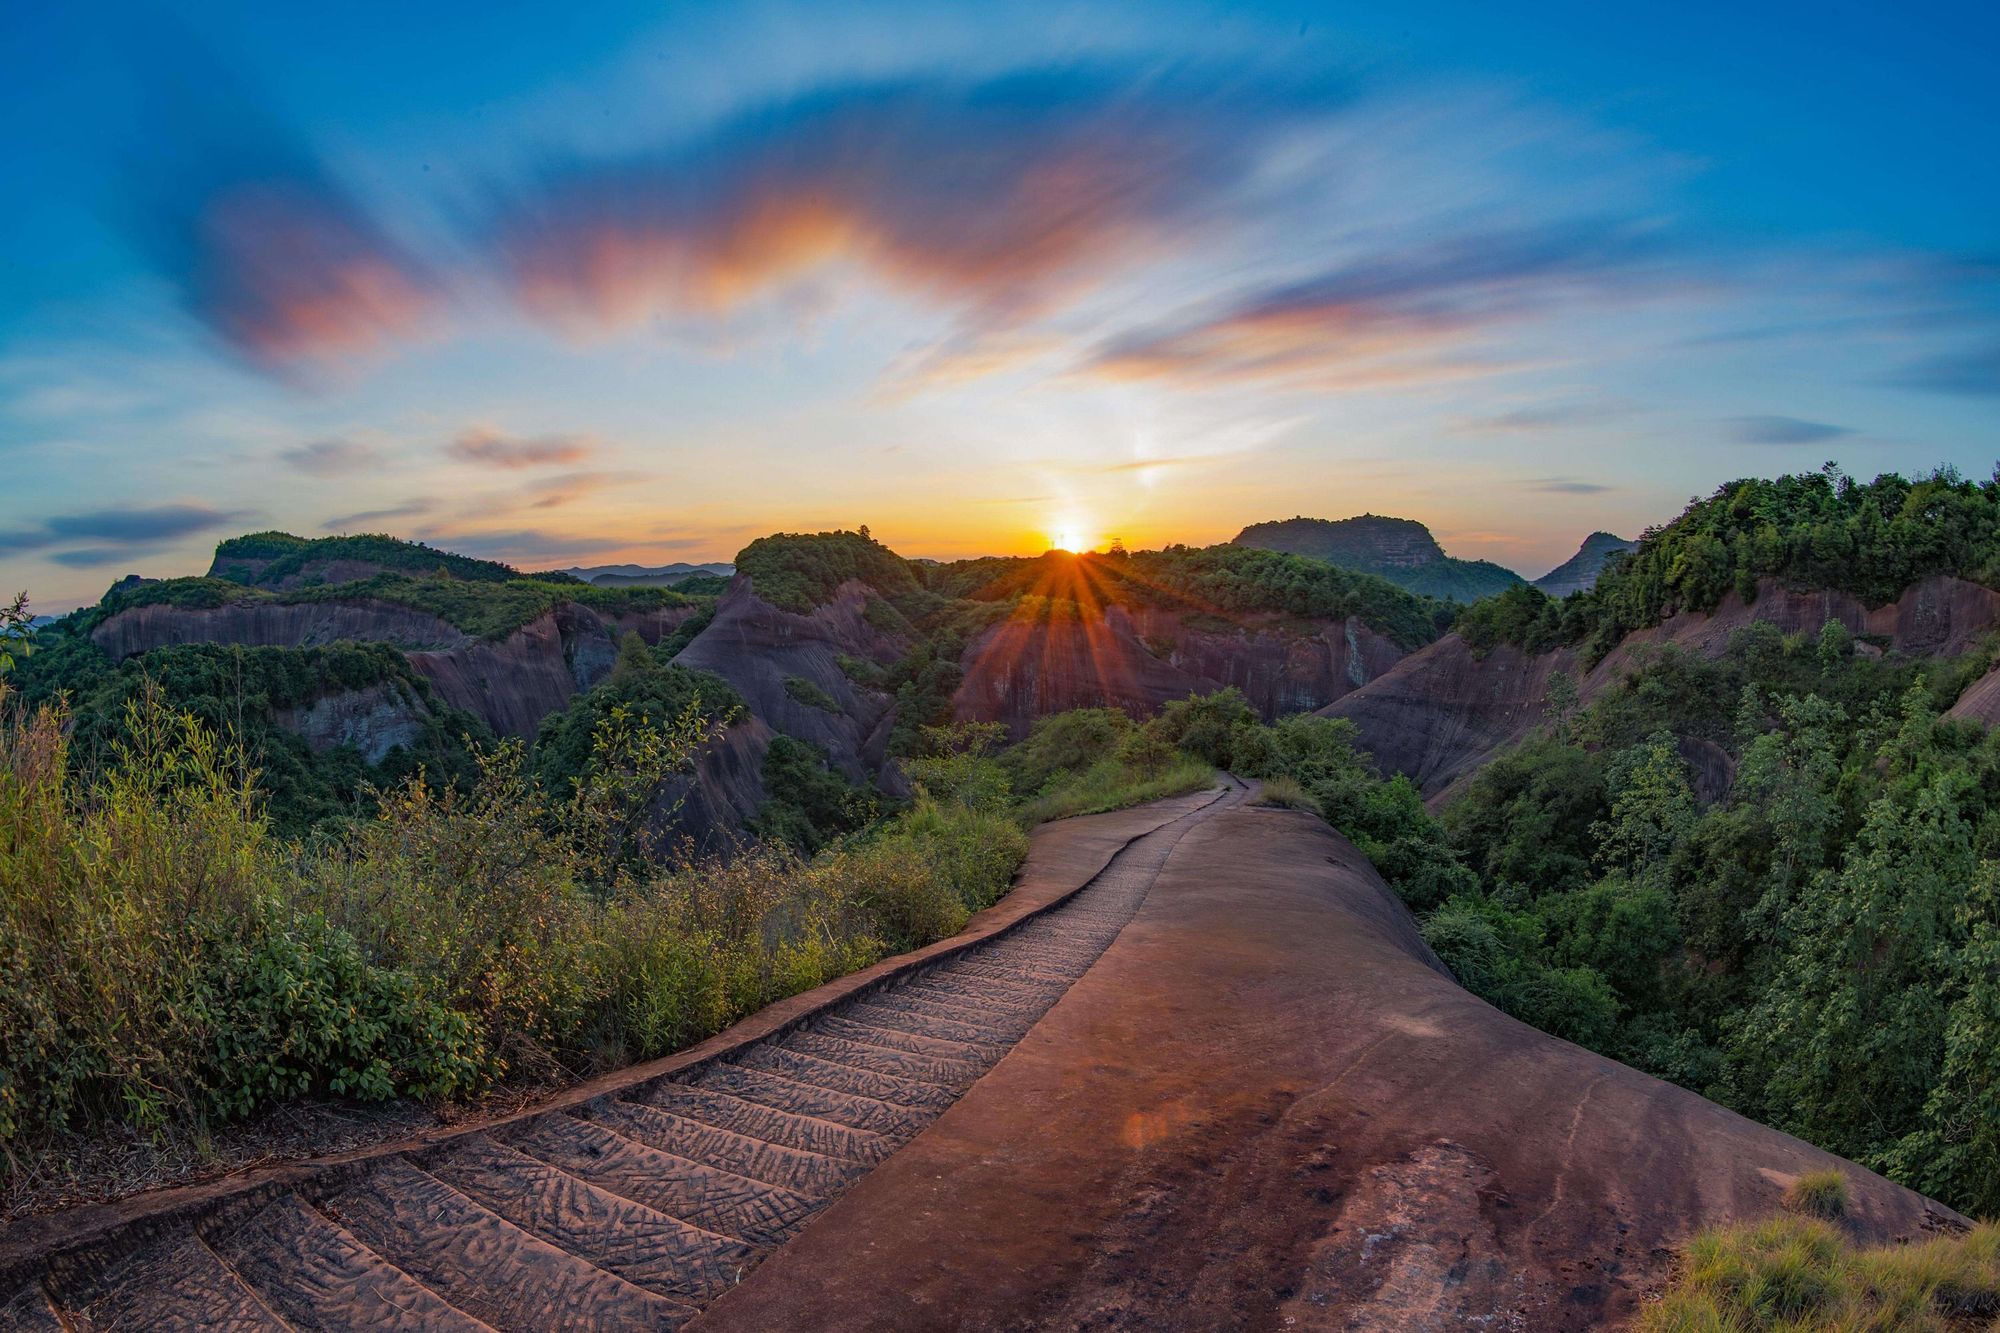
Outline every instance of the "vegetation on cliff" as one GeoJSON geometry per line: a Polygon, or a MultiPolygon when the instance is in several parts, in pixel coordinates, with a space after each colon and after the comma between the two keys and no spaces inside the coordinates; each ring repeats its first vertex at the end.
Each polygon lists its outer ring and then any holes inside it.
{"type": "Polygon", "coordinates": [[[1232,544],[1301,556],[1349,570],[1374,575],[1418,595],[1456,603],[1471,603],[1524,582],[1520,575],[1490,561],[1461,559],[1447,556],[1424,525],[1413,520],[1368,514],[1339,521],[1303,517],[1253,524],[1242,530],[1232,544]]]}
{"type": "Polygon", "coordinates": [[[385,571],[401,571],[416,575],[440,573],[461,581],[506,582],[522,577],[520,571],[502,563],[469,557],[381,534],[361,534],[310,539],[279,531],[265,531],[225,540],[217,546],[210,576],[239,584],[270,587],[302,575],[309,565],[337,562],[374,565],[385,571]]]}
{"type": "Polygon", "coordinates": [[[1476,647],[1506,640],[1534,651],[1581,643],[1591,658],[1602,657],[1627,634],[1680,612],[1713,610],[1730,592],[1754,601],[1759,579],[1773,578],[1795,586],[1848,592],[1871,606],[1893,601],[1915,582],[1938,574],[2000,587],[2000,478],[1976,484],[1945,468],[1912,481],[1889,472],[1863,484],[1829,465],[1819,472],[1727,483],[1706,499],[1697,499],[1672,523],[1644,534],[1637,549],[1609,567],[1591,590],[1556,602],[1529,588],[1518,588],[1466,610],[1455,626],[1476,647]]]}
{"type": "Polygon", "coordinates": [[[1720,660],[1663,648],[1588,710],[1558,709],[1552,729],[1493,762],[1435,819],[1404,778],[1381,782],[1353,752],[1345,723],[1300,718],[1257,729],[1240,707],[1224,728],[1215,701],[1203,703],[1201,731],[1237,771],[1285,775],[1360,846],[1422,919],[1426,937],[1466,986],[1532,1024],[1643,1068],[1970,1211],[2000,1212],[2000,856],[2000,736],[1941,718],[1940,709],[1991,663],[1985,653],[1952,663],[1861,656],[1837,623],[1818,636],[1783,636],[1766,624],[1740,631],[1720,660]]]}

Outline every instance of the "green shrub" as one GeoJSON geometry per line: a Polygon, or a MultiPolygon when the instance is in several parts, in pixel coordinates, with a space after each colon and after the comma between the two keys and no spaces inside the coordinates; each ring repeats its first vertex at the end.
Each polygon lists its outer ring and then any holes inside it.
{"type": "Polygon", "coordinates": [[[838,713],[842,710],[839,701],[818,685],[801,677],[787,677],[784,682],[785,693],[796,702],[831,713],[838,713]]]}

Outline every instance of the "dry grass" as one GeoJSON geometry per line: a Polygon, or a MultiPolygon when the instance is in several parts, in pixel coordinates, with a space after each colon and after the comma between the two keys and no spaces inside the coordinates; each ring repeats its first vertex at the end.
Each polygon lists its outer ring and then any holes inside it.
{"type": "Polygon", "coordinates": [[[1318,803],[1297,780],[1286,776],[1277,776],[1264,779],[1256,803],[1263,806],[1295,809],[1318,815],[1322,812],[1318,803]]]}
{"type": "Polygon", "coordinates": [[[1642,1333],[1969,1333],[2000,1328],[2000,1225],[1986,1223],[1961,1236],[1935,1238],[1911,1245],[1862,1249],[1831,1223],[1815,1218],[1789,1215],[1758,1224],[1704,1232],[1689,1245],[1677,1280],[1661,1300],[1644,1311],[1634,1325],[1642,1333]]]}
{"type": "Polygon", "coordinates": [[[1838,1169],[1829,1168],[1800,1175],[1786,1190],[1784,1200],[1786,1207],[1802,1215],[1832,1221],[1845,1215],[1848,1202],[1847,1181],[1838,1169]]]}

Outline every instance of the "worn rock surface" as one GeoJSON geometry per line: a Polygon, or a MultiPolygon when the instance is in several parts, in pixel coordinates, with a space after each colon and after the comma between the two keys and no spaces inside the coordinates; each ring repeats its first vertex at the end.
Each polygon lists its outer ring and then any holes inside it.
{"type": "Polygon", "coordinates": [[[1009,618],[989,627],[969,644],[962,658],[965,677],[953,700],[955,714],[970,720],[1003,722],[1018,736],[1038,717],[1072,708],[1109,706],[1148,717],[1165,702],[1234,686],[1267,718],[1315,710],[1382,675],[1404,656],[1407,650],[1353,617],[1309,628],[1281,624],[1269,617],[1236,626],[1190,625],[1186,617],[1169,610],[1113,606],[1090,618],[1040,619],[1009,618]]]}
{"type": "Polygon", "coordinates": [[[1845,593],[1790,589],[1771,579],[1760,584],[1758,597],[1747,603],[1733,592],[1711,613],[1683,613],[1631,635],[1585,673],[1572,649],[1532,655],[1504,643],[1481,655],[1453,633],[1407,657],[1379,678],[1321,709],[1322,715],[1347,718],[1358,726],[1360,743],[1387,772],[1409,775],[1430,798],[1444,797],[1496,752],[1524,738],[1542,723],[1549,678],[1555,671],[1580,672],[1579,695],[1586,703],[1611,687],[1649,653],[1666,644],[1711,658],[1722,655],[1733,633],[1761,621],[1787,634],[1815,634],[1832,619],[1864,639],[1861,647],[1917,656],[1952,656],[1969,650],[2000,624],[2000,592],[1963,580],[1937,576],[1914,585],[1897,601],[1871,608],[1845,593]]]}
{"type": "Polygon", "coordinates": [[[1427,951],[1408,916],[1350,844],[1307,815],[1237,805],[1196,824],[1180,839],[1131,923],[1054,1008],[941,1119],[873,1172],[696,1322],[703,1329],[1017,1329],[1585,1329],[1617,1322],[1666,1272],[1672,1247],[1699,1226],[1770,1214],[1797,1173],[1837,1165],[1850,1177],[1856,1234],[1875,1241],[1957,1223],[1955,1215],[1890,1182],[1643,1074],[1523,1026],[1458,988],[1427,951]]]}

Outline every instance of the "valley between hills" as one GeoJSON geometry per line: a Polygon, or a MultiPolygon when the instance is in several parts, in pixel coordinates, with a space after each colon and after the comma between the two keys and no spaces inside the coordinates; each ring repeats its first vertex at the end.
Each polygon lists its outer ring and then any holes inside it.
{"type": "Polygon", "coordinates": [[[93,606],[15,630],[4,692],[9,955],[0,1092],[9,1224],[0,1233],[0,1324],[10,1327],[967,1327],[1686,1328],[1807,1254],[1824,1309],[1904,1299],[1916,1329],[1989,1327],[1999,1295],[2000,1141],[2000,483],[1824,473],[1733,482],[1632,542],[1599,531],[1543,579],[1448,556],[1420,523],[1381,516],[1252,524],[1231,544],[937,562],[904,558],[860,530],[761,537],[728,563],[529,572],[386,537],[234,537],[200,576],[120,580],[93,606]]]}

